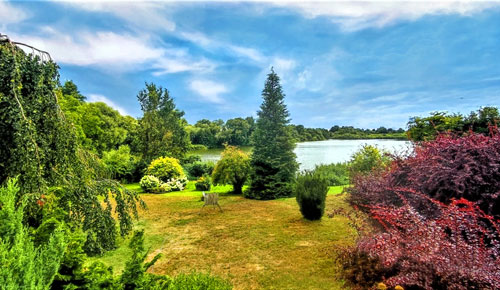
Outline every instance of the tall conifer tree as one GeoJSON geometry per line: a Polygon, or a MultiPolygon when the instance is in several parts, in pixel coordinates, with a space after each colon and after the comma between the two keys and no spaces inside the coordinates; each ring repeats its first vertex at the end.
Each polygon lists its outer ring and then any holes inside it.
{"type": "Polygon", "coordinates": [[[273,199],[292,195],[292,185],[298,165],[296,161],[296,156],[293,151],[295,147],[295,143],[292,137],[289,125],[289,113],[284,102],[284,94],[281,87],[278,75],[277,75],[272,68],[265,83],[265,87],[262,93],[263,101],[261,105],[255,130],[252,137],[254,147],[251,159],[251,184],[246,196],[250,198],[261,199],[273,199]]]}

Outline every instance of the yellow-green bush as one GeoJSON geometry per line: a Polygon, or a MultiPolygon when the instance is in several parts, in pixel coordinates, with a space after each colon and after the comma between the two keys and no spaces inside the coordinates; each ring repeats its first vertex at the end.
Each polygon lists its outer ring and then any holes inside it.
{"type": "Polygon", "coordinates": [[[186,176],[185,175],[182,167],[180,164],[178,159],[170,157],[159,157],[151,162],[151,163],[148,167],[146,172],[148,175],[152,175],[158,178],[163,182],[167,182],[172,179],[182,178],[186,176]]]}

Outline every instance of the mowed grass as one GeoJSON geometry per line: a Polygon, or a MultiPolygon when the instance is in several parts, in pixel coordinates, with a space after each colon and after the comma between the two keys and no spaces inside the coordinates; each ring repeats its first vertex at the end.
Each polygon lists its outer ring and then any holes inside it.
{"type": "MultiPolygon", "coordinates": [[[[191,182],[185,191],[162,194],[141,194],[149,209],[140,211],[140,218],[135,227],[145,231],[145,245],[150,248],[150,258],[160,252],[163,256],[149,271],[154,273],[173,275],[190,272],[194,270],[213,274],[228,280],[233,284],[235,289],[345,289],[344,283],[339,276],[339,266],[335,259],[338,247],[354,243],[355,233],[348,225],[348,220],[342,217],[329,218],[325,215],[322,220],[313,222],[303,219],[294,197],[270,201],[249,200],[239,196],[228,194],[232,186],[215,186],[210,192],[220,192],[220,202],[223,212],[211,207],[206,207],[202,210],[201,192],[195,190],[191,182]]],[[[113,267],[116,273],[122,270],[131,253],[127,246],[128,240],[120,240],[118,249],[98,259],[113,267]]],[[[337,207],[348,207],[344,200],[341,187],[331,187],[327,198],[326,213],[337,207]]],[[[126,185],[130,189],[140,191],[140,187],[136,184],[126,185]]]]}

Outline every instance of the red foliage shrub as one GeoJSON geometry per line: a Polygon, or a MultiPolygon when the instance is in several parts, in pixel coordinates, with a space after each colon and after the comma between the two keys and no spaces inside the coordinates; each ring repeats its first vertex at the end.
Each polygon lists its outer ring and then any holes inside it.
{"type": "MultiPolygon", "coordinates": [[[[416,144],[414,154],[410,157],[397,159],[386,172],[356,177],[350,190],[350,202],[367,212],[376,220],[383,230],[379,233],[359,240],[355,250],[359,253],[353,257],[362,257],[363,252],[386,268],[371,273],[386,273],[380,279],[389,286],[402,285],[407,289],[500,289],[500,187],[500,135],[496,127],[491,127],[489,136],[473,134],[461,137],[442,135],[435,140],[416,144]]],[[[357,281],[365,281],[358,277],[357,281]]]]}
{"type": "MultiPolygon", "coordinates": [[[[357,246],[358,252],[367,253],[370,257],[378,259],[382,265],[395,274],[385,279],[384,283],[390,286],[402,285],[410,288],[415,287],[419,289],[500,289],[500,242],[498,238],[500,231],[500,223],[484,213],[475,203],[462,199],[453,201],[448,205],[428,198],[440,211],[439,218],[429,219],[421,215],[401,196],[404,205],[400,207],[369,206],[370,213],[386,228],[385,232],[360,240],[357,246]]],[[[412,194],[426,198],[426,196],[410,190],[412,194]]],[[[398,189],[402,191],[409,191],[404,189],[398,189]]]]}
{"type": "Polygon", "coordinates": [[[477,202],[480,208],[488,214],[500,217],[500,136],[496,127],[491,127],[491,137],[473,133],[467,136],[457,138],[449,135],[440,135],[435,141],[423,142],[415,146],[415,153],[413,157],[398,160],[394,163],[388,179],[393,186],[404,186],[423,193],[437,200],[447,203],[452,199],[464,198],[468,200],[477,202]]]}
{"type": "MultiPolygon", "coordinates": [[[[369,204],[393,205],[400,206],[402,202],[395,193],[394,187],[406,187],[414,190],[445,203],[449,203],[453,199],[464,198],[468,200],[477,202],[480,208],[488,214],[500,217],[500,136],[496,127],[491,127],[491,136],[472,133],[468,136],[458,137],[447,135],[440,135],[435,141],[423,142],[415,144],[415,151],[413,155],[407,158],[399,158],[394,161],[389,170],[381,174],[377,172],[367,176],[359,176],[353,179],[354,186],[349,190],[351,194],[350,199],[351,203],[361,206],[369,204]]],[[[425,200],[413,197],[405,192],[404,195],[420,213],[430,217],[434,214],[435,208],[425,200]]]]}

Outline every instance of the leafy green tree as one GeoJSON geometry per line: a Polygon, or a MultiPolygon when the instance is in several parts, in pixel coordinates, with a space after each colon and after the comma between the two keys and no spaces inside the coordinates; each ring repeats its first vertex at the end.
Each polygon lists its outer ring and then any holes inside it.
{"type": "Polygon", "coordinates": [[[131,180],[135,169],[135,165],[136,161],[134,157],[130,153],[130,149],[128,145],[122,145],[116,150],[111,150],[103,153],[102,161],[114,179],[123,180],[121,179],[131,180]]]}
{"type": "Polygon", "coordinates": [[[62,229],[59,225],[50,234],[47,243],[37,246],[36,247],[30,235],[30,229],[23,225],[25,199],[23,199],[20,205],[16,206],[17,195],[19,190],[15,180],[8,180],[5,187],[0,188],[0,284],[2,289],[48,289],[52,282],[59,268],[66,245],[62,229]]]}
{"type": "Polygon", "coordinates": [[[292,185],[298,165],[296,161],[296,156],[293,151],[295,147],[295,143],[288,125],[289,121],[289,113],[284,102],[284,95],[277,75],[272,68],[268,75],[262,95],[263,97],[263,102],[258,113],[258,118],[253,136],[254,149],[251,158],[251,182],[249,190],[246,196],[250,198],[261,199],[273,199],[292,195],[292,185]]]}
{"type": "Polygon", "coordinates": [[[238,149],[237,147],[228,145],[225,149],[221,154],[221,158],[216,164],[214,170],[212,174],[212,179],[214,184],[233,184],[233,192],[237,194],[242,194],[242,188],[248,177],[250,169],[250,159],[248,155],[244,152],[238,149]]]}
{"type": "Polygon", "coordinates": [[[369,145],[364,145],[361,149],[353,154],[349,163],[351,177],[358,174],[366,174],[374,170],[379,170],[383,169],[388,166],[391,161],[390,157],[380,152],[380,151],[377,147],[369,145]]]}
{"type": "Polygon", "coordinates": [[[116,149],[121,145],[133,144],[137,129],[137,120],[130,116],[123,116],[117,111],[102,102],[90,103],[84,102],[79,93],[75,84],[72,83],[71,89],[66,89],[63,87],[57,92],[60,105],[67,119],[71,122],[75,129],[80,145],[86,149],[96,153],[101,157],[103,152],[116,149]]]}
{"type": "MultiPolygon", "coordinates": [[[[100,168],[101,164],[95,155],[80,147],[74,128],[61,109],[58,101],[61,91],[58,87],[59,78],[57,65],[51,61],[42,60],[37,56],[29,55],[9,42],[0,44],[0,63],[2,67],[0,71],[0,184],[12,176],[19,176],[19,186],[18,199],[26,198],[25,219],[26,223],[35,228],[39,227],[43,222],[40,208],[37,203],[41,196],[52,191],[59,199],[59,205],[65,213],[64,221],[74,223],[86,232],[86,241],[85,248],[88,253],[98,254],[115,247],[116,235],[116,222],[112,216],[113,210],[118,218],[120,233],[125,236],[132,228],[132,215],[137,214],[136,203],[140,200],[137,194],[124,188],[118,183],[104,178],[100,168]],[[114,199],[117,204],[112,207],[110,199],[114,199]]],[[[75,99],[75,104],[81,101],[75,99]]]]}
{"type": "Polygon", "coordinates": [[[472,131],[484,134],[489,133],[488,125],[499,125],[500,120],[500,116],[498,108],[494,107],[484,107],[475,112],[471,112],[469,116],[466,119],[466,124],[464,128],[474,130],[472,131]]]}
{"type": "Polygon", "coordinates": [[[426,117],[414,117],[409,119],[408,126],[408,134],[410,138],[415,141],[431,140],[435,138],[439,132],[452,132],[461,133],[466,130],[464,122],[464,117],[459,114],[454,114],[450,115],[445,112],[432,112],[430,116],[426,117]]]}
{"type": "Polygon", "coordinates": [[[65,82],[61,89],[63,95],[68,95],[72,96],[76,99],[81,102],[84,102],[86,99],[86,97],[81,94],[76,85],[72,80],[69,80],[65,82]]]}
{"type": "Polygon", "coordinates": [[[189,135],[184,127],[188,124],[183,118],[184,112],[177,110],[175,106],[174,101],[170,96],[168,90],[160,86],[158,87],[153,83],[146,83],[146,88],[140,91],[137,97],[141,105],[143,116],[139,121],[138,135],[140,142],[140,149],[143,160],[147,163],[160,156],[169,156],[181,159],[189,149],[190,145],[189,135]]]}
{"type": "Polygon", "coordinates": [[[236,118],[232,119],[228,119],[224,127],[227,136],[223,142],[231,145],[240,146],[250,145],[251,128],[251,124],[246,120],[242,118],[236,118]]]}

